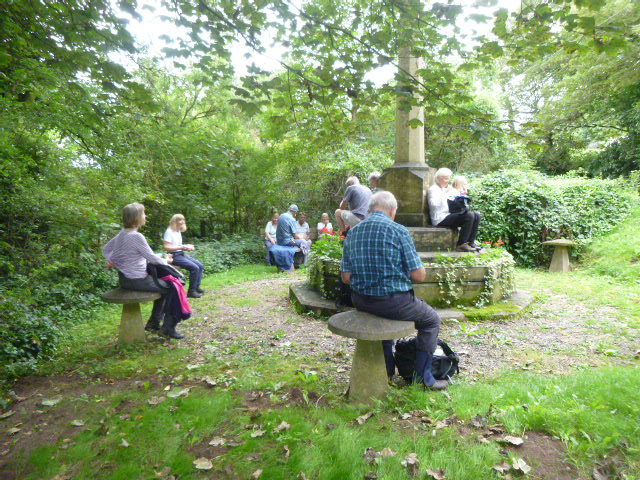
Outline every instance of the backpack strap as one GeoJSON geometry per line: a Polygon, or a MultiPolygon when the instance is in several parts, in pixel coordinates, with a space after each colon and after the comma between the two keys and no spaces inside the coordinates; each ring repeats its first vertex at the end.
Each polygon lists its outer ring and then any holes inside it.
{"type": "Polygon", "coordinates": [[[438,339],[437,344],[441,347],[443,351],[446,356],[450,356],[452,355],[456,357],[457,357],[457,354],[450,348],[446,342],[440,339],[438,339]]]}

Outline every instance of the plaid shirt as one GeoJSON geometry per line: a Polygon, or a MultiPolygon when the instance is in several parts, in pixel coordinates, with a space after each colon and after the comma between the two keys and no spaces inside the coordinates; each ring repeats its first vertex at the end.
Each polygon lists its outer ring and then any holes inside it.
{"type": "Polygon", "coordinates": [[[404,292],[412,290],[412,284],[409,272],[418,269],[423,266],[415,248],[412,237],[406,227],[394,222],[383,211],[373,211],[369,217],[351,229],[345,241],[341,266],[341,272],[351,272],[351,288],[361,294],[373,296],[386,296],[396,292],[404,292]]]}

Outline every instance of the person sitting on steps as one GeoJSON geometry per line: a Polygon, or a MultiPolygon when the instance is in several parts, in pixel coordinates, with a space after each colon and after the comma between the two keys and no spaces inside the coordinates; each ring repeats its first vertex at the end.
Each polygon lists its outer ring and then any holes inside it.
{"type": "Polygon", "coordinates": [[[195,248],[193,244],[182,244],[182,232],[187,230],[185,217],[181,214],[176,214],[171,218],[169,226],[164,233],[163,242],[164,250],[173,255],[173,265],[187,269],[190,273],[189,278],[188,297],[195,298],[200,298],[205,291],[200,286],[204,270],[204,266],[201,262],[185,253],[185,251],[193,251],[195,248]]]}
{"type": "Polygon", "coordinates": [[[478,212],[472,212],[468,210],[456,213],[450,213],[448,200],[453,200],[456,195],[456,191],[451,189],[449,182],[453,172],[447,168],[441,168],[436,171],[434,183],[428,190],[428,200],[430,217],[433,226],[454,228],[461,227],[456,248],[456,251],[469,252],[475,252],[482,249],[475,242],[481,217],[478,212]]]}

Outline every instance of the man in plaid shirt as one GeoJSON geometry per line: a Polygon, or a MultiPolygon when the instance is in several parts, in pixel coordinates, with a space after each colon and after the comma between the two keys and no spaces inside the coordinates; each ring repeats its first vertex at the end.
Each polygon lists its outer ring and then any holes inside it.
{"type": "MultiPolygon", "coordinates": [[[[418,332],[416,344],[416,361],[415,366],[419,379],[429,388],[439,390],[446,388],[448,384],[447,380],[436,380],[431,373],[433,354],[436,347],[440,324],[440,319],[436,311],[423,300],[415,296],[412,286],[412,282],[419,283],[424,281],[426,273],[409,232],[405,227],[393,221],[397,210],[397,202],[393,194],[385,190],[373,195],[370,202],[370,216],[351,229],[345,241],[341,267],[341,275],[343,283],[351,285],[353,305],[359,310],[393,320],[406,321],[413,321],[418,332]]],[[[392,375],[395,370],[392,353],[392,341],[383,341],[388,374],[392,375]]]]}

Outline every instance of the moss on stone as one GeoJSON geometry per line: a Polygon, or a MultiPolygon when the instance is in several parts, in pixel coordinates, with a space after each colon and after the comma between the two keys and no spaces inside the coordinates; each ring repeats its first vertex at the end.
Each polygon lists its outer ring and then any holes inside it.
{"type": "Polygon", "coordinates": [[[511,319],[514,318],[514,313],[519,314],[523,310],[519,306],[511,302],[498,302],[500,303],[493,304],[478,308],[472,308],[464,309],[463,312],[469,321],[473,321],[494,320],[503,318],[507,318],[511,319]]]}

